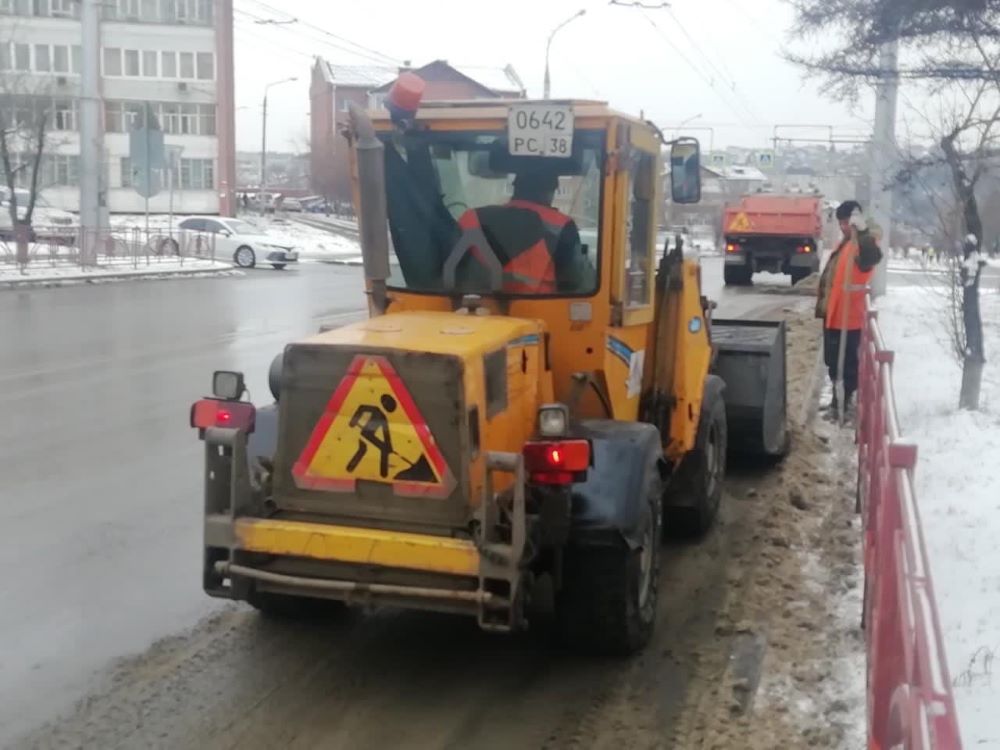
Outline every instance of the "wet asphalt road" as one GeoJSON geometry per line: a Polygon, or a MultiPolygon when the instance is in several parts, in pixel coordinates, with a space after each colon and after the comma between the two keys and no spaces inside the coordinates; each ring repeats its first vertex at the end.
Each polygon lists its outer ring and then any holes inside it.
{"type": "MultiPolygon", "coordinates": [[[[0,454],[2,524],[0,528],[0,644],[0,746],[67,709],[89,691],[95,678],[119,657],[141,653],[158,639],[184,631],[223,607],[200,591],[202,446],[187,426],[189,404],[207,391],[213,369],[237,369],[246,373],[251,394],[257,402],[269,399],[265,375],[271,359],[289,339],[354,316],[363,303],[360,269],[316,264],[281,273],[261,270],[243,276],[9,291],[0,291],[0,454]]],[[[705,292],[721,301],[720,315],[778,315],[790,298],[760,289],[721,293],[721,260],[708,258],[704,265],[705,292]]]]}
{"type": "Polygon", "coordinates": [[[156,639],[184,629],[219,606],[199,592],[200,544],[201,445],[187,425],[189,404],[208,390],[212,369],[238,369],[247,373],[249,390],[257,400],[267,398],[266,371],[273,356],[292,338],[354,313],[363,304],[360,269],[312,264],[294,272],[254,271],[244,276],[0,291],[0,509],[0,570],[0,744],[63,709],[87,690],[89,677],[116,657],[144,650],[156,639]]]}

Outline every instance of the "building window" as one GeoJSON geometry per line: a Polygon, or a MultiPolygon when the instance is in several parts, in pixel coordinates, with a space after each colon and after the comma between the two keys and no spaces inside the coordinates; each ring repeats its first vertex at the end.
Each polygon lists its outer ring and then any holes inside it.
{"type": "Polygon", "coordinates": [[[35,70],[39,72],[51,72],[51,66],[50,49],[47,44],[35,44],[35,70]]]}
{"type": "Polygon", "coordinates": [[[10,45],[6,42],[0,42],[0,71],[11,70],[10,45]]]}
{"type": "Polygon", "coordinates": [[[194,54],[189,52],[181,52],[179,55],[179,77],[183,79],[195,79],[194,54]]]}
{"type": "Polygon", "coordinates": [[[155,22],[159,20],[159,16],[157,8],[157,0],[141,0],[140,18],[144,21],[155,22]]]}
{"type": "Polygon", "coordinates": [[[109,76],[122,76],[121,48],[105,48],[103,57],[104,71],[104,75],[109,76]]]}
{"type": "Polygon", "coordinates": [[[77,118],[75,102],[71,100],[55,100],[53,108],[53,129],[60,131],[73,131],[77,130],[77,118]]]}
{"type": "Polygon", "coordinates": [[[180,174],[179,185],[181,189],[205,190],[214,188],[214,165],[211,159],[182,159],[180,161],[180,174]]]}
{"type": "Polygon", "coordinates": [[[215,105],[208,104],[199,105],[199,134],[209,136],[216,135],[216,112],[215,105]]]}
{"type": "Polygon", "coordinates": [[[51,15],[54,17],[72,18],[78,16],[79,3],[72,0],[51,0],[51,15]]]}
{"type": "Polygon", "coordinates": [[[78,157],[74,155],[52,154],[45,158],[43,165],[44,184],[50,186],[73,186],[79,183],[78,157]]]}
{"type": "Polygon", "coordinates": [[[212,53],[200,52],[197,55],[197,78],[200,80],[214,80],[214,57],[212,53]]]}
{"type": "Polygon", "coordinates": [[[30,56],[30,45],[21,43],[13,43],[14,53],[14,70],[26,72],[31,71],[30,56]]]}
{"type": "Polygon", "coordinates": [[[54,45],[52,48],[52,66],[53,72],[65,74],[70,72],[69,47],[65,45],[54,45]]]}
{"type": "Polygon", "coordinates": [[[128,188],[133,187],[133,177],[130,157],[122,157],[120,160],[120,182],[122,188],[128,188]]]}
{"type": "Polygon", "coordinates": [[[82,66],[82,50],[80,45],[73,45],[72,50],[72,73],[76,74],[80,74],[82,66]]]}
{"type": "Polygon", "coordinates": [[[124,50],[124,72],[126,76],[133,77],[138,77],[140,74],[139,52],[136,50],[124,50]]]}
{"type": "Polygon", "coordinates": [[[155,51],[142,51],[142,63],[143,69],[141,74],[145,77],[158,77],[158,60],[159,54],[155,51]]]}
{"type": "Polygon", "coordinates": [[[197,134],[198,122],[198,112],[197,105],[191,104],[180,104],[180,116],[179,120],[180,128],[180,134],[185,135],[190,135],[197,134]]]}
{"type": "Polygon", "coordinates": [[[177,78],[177,61],[175,52],[162,52],[161,67],[162,76],[165,78],[177,78]]]}

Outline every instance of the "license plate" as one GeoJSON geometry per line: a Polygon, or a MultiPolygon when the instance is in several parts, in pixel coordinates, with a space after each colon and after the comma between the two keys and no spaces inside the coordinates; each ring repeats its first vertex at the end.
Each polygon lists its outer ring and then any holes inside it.
{"type": "Polygon", "coordinates": [[[509,153],[513,156],[546,157],[569,158],[572,153],[574,118],[572,108],[567,105],[515,105],[510,108],[508,120],[508,131],[509,153]]]}

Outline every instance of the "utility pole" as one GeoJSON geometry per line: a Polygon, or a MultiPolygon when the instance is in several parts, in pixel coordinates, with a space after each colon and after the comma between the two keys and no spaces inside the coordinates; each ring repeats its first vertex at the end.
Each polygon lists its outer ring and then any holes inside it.
{"type": "Polygon", "coordinates": [[[79,103],[80,117],[80,154],[79,158],[81,246],[80,250],[85,263],[96,262],[97,249],[102,230],[106,229],[106,219],[104,187],[102,178],[103,136],[101,119],[100,72],[100,28],[101,0],[81,0],[81,91],[79,103]]]}
{"type": "Polygon", "coordinates": [[[577,18],[585,15],[586,9],[581,9],[554,28],[549,35],[546,43],[543,91],[543,99],[550,99],[550,70],[549,61],[550,51],[553,39],[557,32],[577,18]]]}
{"type": "Polygon", "coordinates": [[[885,295],[887,287],[887,269],[892,217],[892,185],[896,162],[895,123],[899,81],[898,66],[898,39],[882,44],[879,60],[880,76],[876,91],[876,102],[871,156],[870,185],[871,204],[869,214],[884,233],[881,242],[883,256],[875,271],[872,282],[872,295],[876,297],[885,295]]]}
{"type": "Polygon", "coordinates": [[[266,166],[267,144],[267,112],[268,92],[271,87],[284,83],[296,81],[298,77],[290,77],[269,83],[265,86],[262,104],[262,143],[260,159],[261,168],[260,183],[260,202],[262,214],[266,212],[266,207],[264,204],[264,194],[266,186],[266,166]]]}

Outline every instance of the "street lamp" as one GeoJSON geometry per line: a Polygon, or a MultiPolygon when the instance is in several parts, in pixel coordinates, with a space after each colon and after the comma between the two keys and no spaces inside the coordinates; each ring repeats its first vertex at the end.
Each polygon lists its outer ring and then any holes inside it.
{"type": "Polygon", "coordinates": [[[266,185],[266,177],[267,109],[267,104],[268,90],[272,87],[281,84],[289,82],[297,81],[297,77],[290,77],[269,83],[265,86],[262,107],[262,143],[260,159],[261,166],[260,189],[261,213],[264,213],[264,194],[266,185]]]}
{"type": "Polygon", "coordinates": [[[549,56],[551,45],[554,37],[557,32],[577,18],[585,15],[586,9],[582,9],[573,15],[554,28],[547,39],[545,58],[544,87],[543,99],[548,99],[550,96],[550,79],[549,56]]]}

